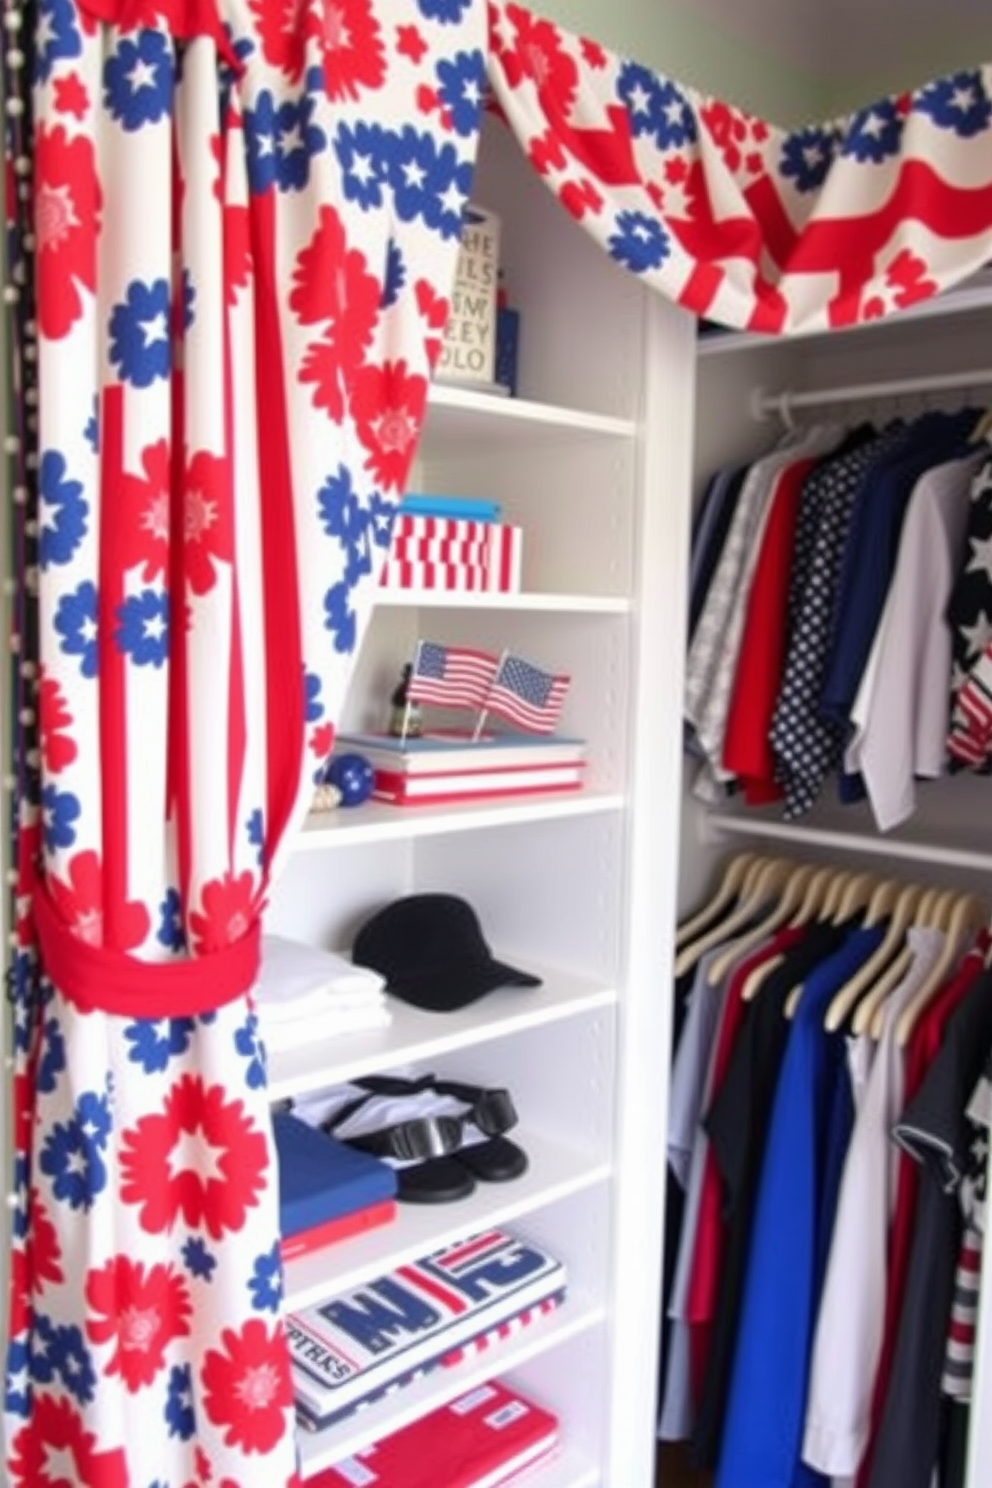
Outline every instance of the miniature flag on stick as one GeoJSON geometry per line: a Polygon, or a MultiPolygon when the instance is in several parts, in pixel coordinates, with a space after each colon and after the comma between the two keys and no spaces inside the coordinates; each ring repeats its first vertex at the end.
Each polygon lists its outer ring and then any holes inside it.
{"type": "Polygon", "coordinates": [[[499,657],[483,651],[419,641],[407,693],[407,700],[450,707],[480,708],[488,695],[499,664],[499,657]]]}
{"type": "Polygon", "coordinates": [[[488,712],[493,712],[525,730],[537,733],[551,733],[555,729],[570,681],[570,676],[548,672],[511,653],[504,653],[500,660],[494,679],[482,706],[483,712],[476,729],[476,737],[481,732],[482,722],[488,712]]]}

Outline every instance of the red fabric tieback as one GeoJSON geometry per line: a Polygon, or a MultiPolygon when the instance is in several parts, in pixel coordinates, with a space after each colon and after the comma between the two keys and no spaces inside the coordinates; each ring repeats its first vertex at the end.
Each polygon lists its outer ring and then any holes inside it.
{"type": "Polygon", "coordinates": [[[160,30],[163,23],[171,36],[179,40],[191,40],[201,35],[213,38],[219,53],[239,77],[243,73],[243,67],[219,18],[215,0],[77,0],[80,10],[96,21],[107,23],[127,32],[143,29],[160,30]]]}
{"type": "Polygon", "coordinates": [[[38,882],[33,890],[33,912],[44,972],[64,996],[83,1012],[97,1011],[128,1018],[156,1019],[194,1016],[212,1012],[246,993],[256,982],[260,962],[261,927],[257,921],[244,936],[225,949],[196,958],[156,963],[145,962],[122,952],[85,943],[66,926],[54,906],[44,885],[38,882]]]}

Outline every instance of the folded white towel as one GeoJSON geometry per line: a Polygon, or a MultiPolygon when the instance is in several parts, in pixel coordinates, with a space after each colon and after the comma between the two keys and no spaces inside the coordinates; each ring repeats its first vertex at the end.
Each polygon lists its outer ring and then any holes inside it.
{"type": "Polygon", "coordinates": [[[269,1024],[306,1018],[330,1005],[346,1008],[378,1003],[385,985],[384,978],[372,969],[355,965],[342,955],[276,935],[263,935],[261,965],[255,996],[260,1019],[269,1024]]]}

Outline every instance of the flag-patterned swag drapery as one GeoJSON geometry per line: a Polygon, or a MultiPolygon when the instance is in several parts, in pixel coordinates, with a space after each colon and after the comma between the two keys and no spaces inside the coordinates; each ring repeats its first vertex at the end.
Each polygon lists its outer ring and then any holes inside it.
{"type": "Polygon", "coordinates": [[[12,1300],[6,1399],[6,1464],[12,1488],[276,1488],[295,1481],[291,1401],[279,1316],[281,1277],[264,1067],[249,996],[265,894],[309,797],[310,768],[326,755],[421,422],[477,146],[484,75],[535,169],[615,260],[673,299],[729,324],[780,331],[882,315],[955,282],[992,256],[992,73],[977,68],[863,110],[845,122],[784,133],[505,3],[490,5],[488,53],[482,0],[36,0],[6,0],[7,227],[15,308],[10,330],[16,421],[7,452],[14,504],[18,848],[12,1300]]]}

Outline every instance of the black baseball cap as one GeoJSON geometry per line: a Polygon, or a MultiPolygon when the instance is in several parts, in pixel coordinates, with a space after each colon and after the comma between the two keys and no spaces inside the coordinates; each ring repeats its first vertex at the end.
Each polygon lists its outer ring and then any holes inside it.
{"type": "Polygon", "coordinates": [[[364,923],[356,936],[352,952],[353,963],[370,967],[385,977],[388,992],[421,1009],[442,1012],[454,1011],[472,1003],[494,989],[505,986],[534,987],[541,985],[541,978],[495,960],[485,940],[477,914],[466,900],[443,892],[408,895],[390,903],[364,923]]]}

